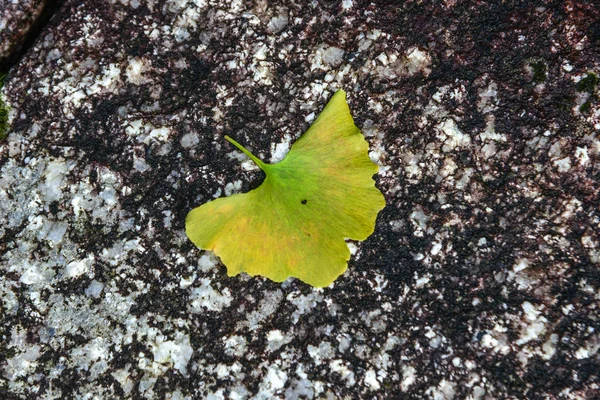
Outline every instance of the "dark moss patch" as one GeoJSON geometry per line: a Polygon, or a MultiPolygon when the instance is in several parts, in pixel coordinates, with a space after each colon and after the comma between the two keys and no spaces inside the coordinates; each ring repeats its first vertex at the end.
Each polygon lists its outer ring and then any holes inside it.
{"type": "Polygon", "coordinates": [[[590,101],[587,101],[581,105],[579,109],[579,110],[582,114],[587,113],[590,111],[591,107],[591,105],[590,101]]]}
{"type": "Polygon", "coordinates": [[[599,81],[599,79],[597,75],[593,73],[590,72],[586,77],[579,81],[577,85],[577,89],[581,92],[586,92],[592,94],[594,93],[599,81]]]}
{"type": "MultiPolygon", "coordinates": [[[[4,141],[7,137],[7,132],[9,127],[8,124],[8,108],[0,96],[0,141],[4,141]]],[[[2,88],[4,83],[4,79],[5,75],[0,74],[0,91],[2,88]]]]}
{"type": "Polygon", "coordinates": [[[546,64],[542,61],[537,61],[530,64],[530,65],[533,71],[533,81],[537,83],[541,83],[545,81],[547,73],[546,68],[547,70],[546,64]]]}
{"type": "Polygon", "coordinates": [[[579,110],[582,114],[590,112],[592,103],[596,101],[597,97],[595,93],[597,86],[600,80],[596,74],[589,72],[586,77],[580,80],[577,84],[577,90],[581,92],[587,93],[590,95],[587,101],[580,106],[579,110]]]}

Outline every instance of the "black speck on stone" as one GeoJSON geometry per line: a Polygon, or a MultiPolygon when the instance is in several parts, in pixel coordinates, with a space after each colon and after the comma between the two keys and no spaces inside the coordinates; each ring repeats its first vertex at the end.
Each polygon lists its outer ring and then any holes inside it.
{"type": "Polygon", "coordinates": [[[49,212],[55,215],[58,213],[60,208],[59,209],[60,203],[57,201],[53,201],[53,202],[49,204],[49,212]]]}

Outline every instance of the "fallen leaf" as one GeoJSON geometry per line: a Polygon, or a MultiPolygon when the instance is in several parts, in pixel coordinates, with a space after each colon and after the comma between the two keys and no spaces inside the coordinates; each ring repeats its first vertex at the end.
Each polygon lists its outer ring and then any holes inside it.
{"type": "Polygon", "coordinates": [[[352,119],[343,90],[336,92],[316,121],[292,146],[288,154],[280,163],[265,164],[229,136],[224,137],[252,159],[267,174],[264,182],[257,188],[247,193],[214,200],[192,210],[186,217],[186,233],[197,247],[215,252],[226,266],[230,277],[243,271],[251,275],[261,275],[278,282],[293,276],[314,287],[326,287],[346,270],[350,254],[345,239],[364,240],[373,232],[377,214],[385,205],[384,197],[374,184],[372,177],[379,169],[368,157],[368,144],[352,119]]]}

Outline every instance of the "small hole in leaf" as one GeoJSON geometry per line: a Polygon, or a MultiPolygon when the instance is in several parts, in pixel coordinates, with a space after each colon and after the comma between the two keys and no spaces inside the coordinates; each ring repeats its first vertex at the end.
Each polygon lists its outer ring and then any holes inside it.
{"type": "Polygon", "coordinates": [[[307,204],[307,200],[305,199],[301,201],[301,204],[307,204]]]}

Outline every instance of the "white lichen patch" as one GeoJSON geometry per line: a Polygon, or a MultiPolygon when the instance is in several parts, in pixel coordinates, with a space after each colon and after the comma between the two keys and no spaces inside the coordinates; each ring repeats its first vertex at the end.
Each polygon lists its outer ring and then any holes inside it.
{"type": "Polygon", "coordinates": [[[335,355],[334,349],[329,342],[321,342],[318,346],[308,345],[307,348],[307,352],[317,365],[319,365],[325,361],[330,359],[335,355]]]}
{"type": "Polygon", "coordinates": [[[125,70],[125,74],[127,78],[127,82],[131,83],[135,85],[140,85],[149,82],[151,78],[146,74],[152,70],[152,64],[150,60],[144,58],[134,57],[128,60],[129,61],[127,66],[125,70]]]}
{"type": "Polygon", "coordinates": [[[227,183],[225,186],[224,191],[225,196],[229,197],[230,196],[239,193],[241,190],[243,181],[239,180],[235,180],[237,181],[227,183]]]}
{"type": "Polygon", "coordinates": [[[218,265],[219,261],[214,252],[205,252],[198,260],[198,266],[202,272],[208,272],[215,268],[218,265]]]}
{"type": "Polygon", "coordinates": [[[373,69],[380,78],[387,79],[396,79],[400,77],[413,76],[419,73],[428,76],[431,72],[430,66],[432,61],[430,54],[416,47],[412,47],[407,50],[405,54],[401,54],[397,52],[386,52],[378,54],[375,59],[371,62],[374,68],[373,69]]]}
{"type": "Polygon", "coordinates": [[[7,348],[14,350],[16,354],[7,360],[6,364],[3,367],[3,376],[7,379],[11,381],[27,376],[35,370],[38,364],[37,360],[41,354],[41,346],[37,345],[31,345],[27,343],[26,334],[24,330],[14,327],[11,332],[11,338],[7,348]]]}
{"type": "Polygon", "coordinates": [[[559,341],[559,337],[556,333],[552,333],[549,338],[542,346],[542,352],[543,350],[542,358],[546,360],[550,360],[554,355],[556,353],[557,347],[559,341]]]}
{"type": "Polygon", "coordinates": [[[458,127],[455,121],[451,118],[447,118],[441,122],[436,126],[437,138],[443,142],[442,149],[444,152],[448,152],[470,145],[471,141],[470,136],[462,132],[458,127]]]}
{"type": "Polygon", "coordinates": [[[82,346],[74,348],[70,353],[70,358],[82,369],[87,369],[90,373],[90,379],[95,379],[102,374],[108,369],[108,363],[112,358],[112,353],[110,349],[110,343],[108,339],[109,338],[97,337],[82,346]]]}
{"type": "Polygon", "coordinates": [[[58,245],[62,241],[64,237],[67,232],[68,226],[66,222],[62,221],[58,221],[48,220],[42,216],[38,216],[33,219],[34,224],[30,226],[33,230],[37,225],[38,227],[37,237],[40,239],[44,239],[52,243],[52,245],[58,245]],[[40,226],[35,222],[41,222],[40,226]]]}
{"type": "Polygon", "coordinates": [[[494,82],[489,82],[488,86],[479,91],[478,95],[480,99],[477,105],[478,111],[484,113],[488,113],[495,110],[497,107],[498,85],[494,82]]]}
{"type": "Polygon", "coordinates": [[[600,349],[600,336],[597,334],[591,337],[584,345],[576,350],[575,355],[576,358],[581,360],[582,359],[592,358],[596,357],[600,349]]]}
{"type": "Polygon", "coordinates": [[[180,140],[180,142],[181,146],[185,148],[189,148],[193,147],[199,143],[199,139],[198,135],[194,132],[189,132],[182,136],[180,140]]]}
{"type": "Polygon", "coordinates": [[[318,46],[313,55],[310,68],[311,72],[318,69],[323,70],[327,70],[331,68],[336,68],[340,66],[344,60],[345,51],[337,47],[324,44],[318,46]]]}
{"type": "Polygon", "coordinates": [[[353,387],[356,383],[356,376],[350,364],[340,359],[335,359],[328,364],[332,371],[338,373],[342,378],[344,380],[347,387],[353,387]]]}
{"type": "Polygon", "coordinates": [[[432,71],[429,67],[431,63],[431,56],[427,52],[423,51],[416,47],[412,47],[407,50],[406,54],[406,58],[405,65],[408,75],[411,76],[419,72],[426,76],[432,71]]]}
{"type": "Polygon", "coordinates": [[[205,310],[212,311],[220,311],[224,308],[229,307],[232,301],[232,297],[229,289],[225,288],[220,292],[214,289],[211,284],[210,279],[205,278],[200,280],[200,286],[191,288],[190,297],[189,295],[190,303],[189,311],[193,313],[201,313],[205,310]]]}
{"type": "Polygon", "coordinates": [[[563,173],[569,171],[571,168],[571,160],[569,156],[562,158],[554,161],[553,164],[557,169],[559,172],[563,173]]]}
{"type": "Polygon", "coordinates": [[[284,30],[287,26],[289,22],[289,19],[287,14],[280,14],[282,15],[273,16],[270,20],[267,27],[268,31],[274,34],[276,34],[284,30]]]}
{"type": "Polygon", "coordinates": [[[584,166],[584,167],[588,165],[590,161],[589,153],[588,149],[585,145],[584,147],[577,147],[574,156],[577,160],[579,165],[584,166]]]}
{"type": "Polygon", "coordinates": [[[411,385],[415,383],[417,378],[416,370],[413,366],[409,365],[403,365],[402,368],[402,376],[401,387],[403,391],[407,391],[411,385]]]}
{"type": "Polygon", "coordinates": [[[151,168],[147,163],[145,159],[140,157],[134,156],[133,159],[133,166],[134,170],[139,171],[137,172],[143,173],[151,169],[151,168]]]}
{"type": "Polygon", "coordinates": [[[90,272],[90,269],[93,264],[95,260],[95,256],[92,254],[87,257],[88,258],[73,261],[68,264],[65,268],[63,275],[64,279],[76,278],[82,275],[90,272]]]}
{"type": "Polygon", "coordinates": [[[425,213],[423,209],[420,205],[416,205],[414,209],[410,215],[410,220],[415,230],[414,231],[415,236],[423,236],[425,231],[428,229],[428,223],[430,219],[425,213]]]}
{"type": "Polygon", "coordinates": [[[241,357],[246,353],[247,349],[247,342],[245,338],[238,335],[234,335],[228,338],[224,338],[225,348],[225,354],[230,356],[241,357]]]}
{"type": "Polygon", "coordinates": [[[268,350],[272,352],[276,350],[288,343],[292,341],[292,337],[286,335],[280,330],[272,330],[267,334],[268,350]]]}
{"type": "Polygon", "coordinates": [[[138,119],[126,123],[125,130],[128,136],[140,143],[149,144],[155,141],[158,142],[163,142],[167,141],[172,133],[171,128],[167,126],[157,127],[149,122],[144,122],[144,120],[138,119]]]}
{"type": "Polygon", "coordinates": [[[104,287],[104,284],[96,280],[92,280],[90,284],[85,291],[86,295],[94,298],[98,298],[100,295],[104,287]]]}
{"type": "Polygon", "coordinates": [[[379,390],[380,388],[380,384],[377,379],[377,375],[373,369],[369,369],[365,374],[364,379],[364,383],[372,390],[379,390]]]}
{"type": "Polygon", "coordinates": [[[511,349],[510,344],[511,344],[506,333],[508,329],[507,328],[498,324],[494,326],[493,330],[489,330],[480,338],[480,342],[482,346],[486,348],[491,349],[495,352],[505,355],[509,353],[511,349]]]}
{"type": "Polygon", "coordinates": [[[522,345],[534,340],[539,340],[546,331],[546,325],[548,321],[543,315],[540,308],[537,308],[529,302],[525,301],[522,305],[524,316],[520,337],[516,342],[517,345],[522,345]]]}
{"type": "Polygon", "coordinates": [[[165,340],[163,336],[158,336],[152,346],[152,351],[154,359],[154,362],[167,365],[179,371],[183,375],[187,375],[187,365],[192,356],[193,350],[190,344],[189,336],[181,332],[177,332],[172,340],[165,340]]]}
{"type": "Polygon", "coordinates": [[[299,294],[301,295],[296,295],[292,293],[286,297],[290,303],[294,304],[297,308],[292,315],[292,320],[295,324],[299,320],[300,316],[304,314],[308,311],[315,307],[316,303],[323,301],[323,297],[319,290],[315,290],[307,295],[299,294]]]}
{"type": "Polygon", "coordinates": [[[118,266],[122,263],[129,257],[131,253],[140,253],[146,250],[140,243],[141,241],[140,237],[135,239],[129,240],[116,241],[111,247],[105,248],[101,250],[100,255],[100,259],[110,265],[114,266],[118,266]]]}
{"type": "Polygon", "coordinates": [[[50,202],[59,200],[63,194],[63,186],[66,182],[66,175],[69,169],[65,160],[63,159],[51,159],[46,166],[46,170],[44,171],[45,179],[44,183],[38,189],[45,194],[45,196],[50,202]]]}
{"type": "Polygon", "coordinates": [[[270,163],[277,163],[283,160],[289,151],[292,143],[292,139],[290,135],[286,134],[283,139],[280,143],[271,143],[271,156],[270,163]]]}
{"type": "Polygon", "coordinates": [[[437,400],[451,400],[455,398],[456,392],[456,388],[457,384],[453,382],[449,381],[445,379],[442,379],[437,386],[432,386],[427,389],[426,392],[432,399],[437,400]]]}
{"type": "Polygon", "coordinates": [[[342,0],[342,9],[347,10],[351,9],[354,5],[354,4],[353,0],[342,0]]]}
{"type": "Polygon", "coordinates": [[[60,98],[63,105],[63,111],[67,117],[74,118],[75,111],[83,106],[86,98],[96,95],[110,93],[115,93],[122,85],[121,76],[121,69],[118,63],[111,63],[103,68],[98,75],[94,74],[93,69],[85,69],[81,74],[73,75],[59,82],[50,83],[46,86],[47,90],[51,88],[53,94],[60,98]]]}
{"type": "Polygon", "coordinates": [[[247,313],[245,321],[238,322],[237,329],[242,329],[246,327],[252,331],[256,329],[268,318],[275,312],[283,296],[283,292],[279,289],[274,291],[270,291],[265,293],[263,298],[258,305],[257,309],[251,311],[247,313]]]}
{"type": "Polygon", "coordinates": [[[127,367],[122,369],[118,369],[110,375],[121,385],[121,388],[126,395],[131,392],[135,385],[134,381],[131,376],[129,371],[131,366],[129,364],[127,367]]]}
{"type": "Polygon", "coordinates": [[[273,398],[276,392],[284,387],[288,379],[287,374],[275,365],[268,366],[267,372],[263,380],[261,381],[257,398],[273,398]]]}
{"type": "Polygon", "coordinates": [[[490,114],[486,116],[486,126],[484,131],[480,133],[479,137],[482,141],[491,140],[501,142],[507,142],[507,138],[505,134],[500,134],[495,131],[495,120],[494,115],[490,114]]]}

